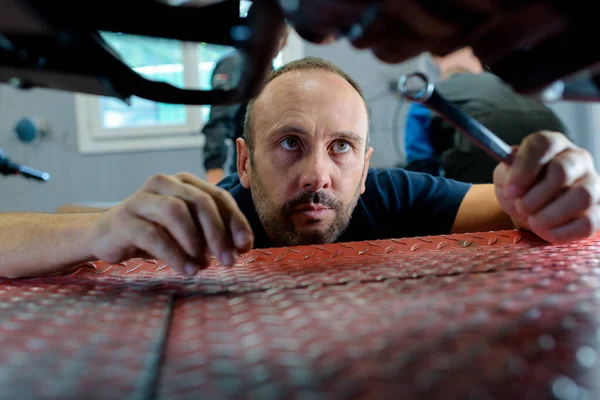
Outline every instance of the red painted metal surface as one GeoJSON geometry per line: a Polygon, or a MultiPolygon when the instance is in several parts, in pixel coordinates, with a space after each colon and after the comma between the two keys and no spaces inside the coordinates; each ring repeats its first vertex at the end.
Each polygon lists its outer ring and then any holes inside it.
{"type": "Polygon", "coordinates": [[[126,286],[83,284],[73,285],[68,279],[59,283],[49,283],[40,278],[13,282],[0,282],[0,399],[104,399],[147,398],[147,390],[152,387],[156,374],[153,356],[162,345],[170,304],[168,295],[129,290],[126,286]]]}
{"type": "Polygon", "coordinates": [[[51,398],[57,393],[78,395],[86,390],[85,398],[255,398],[313,399],[317,398],[546,399],[574,400],[600,398],[600,236],[574,244],[550,246],[525,233],[509,231],[484,233],[259,250],[243,255],[232,269],[214,265],[192,278],[176,275],[162,261],[134,259],[122,264],[89,263],[61,276],[15,281],[0,281],[0,397],[20,389],[51,398]],[[36,376],[36,387],[27,387],[36,376]]]}
{"type": "Polygon", "coordinates": [[[175,274],[165,263],[158,260],[133,259],[119,264],[96,262],[77,267],[58,279],[62,282],[66,276],[70,282],[86,282],[92,279],[96,282],[116,283],[148,288],[179,295],[192,294],[214,294],[248,292],[278,288],[299,288],[316,284],[335,285],[358,281],[365,282],[393,278],[402,279],[528,268],[533,267],[528,258],[535,258],[540,242],[534,236],[521,232],[496,232],[399,239],[264,249],[254,250],[238,258],[234,267],[224,267],[214,262],[212,266],[192,278],[175,274]]]}

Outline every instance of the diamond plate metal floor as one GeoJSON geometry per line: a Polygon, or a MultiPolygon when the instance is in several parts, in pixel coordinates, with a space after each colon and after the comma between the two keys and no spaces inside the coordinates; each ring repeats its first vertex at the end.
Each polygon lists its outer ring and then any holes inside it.
{"type": "Polygon", "coordinates": [[[404,399],[548,399],[571,400],[600,398],[600,236],[574,244],[549,246],[522,231],[497,232],[256,250],[242,256],[232,269],[216,264],[192,278],[175,275],[162,261],[134,259],[116,266],[102,262],[87,263],[59,276],[32,279],[0,281],[0,398],[89,398],[178,399],[196,398],[227,399],[404,399]]]}
{"type": "Polygon", "coordinates": [[[0,399],[68,399],[101,398],[106,399],[147,398],[156,377],[154,354],[163,346],[170,310],[170,297],[164,294],[147,293],[106,285],[95,285],[91,282],[83,284],[73,284],[67,280],[59,283],[48,283],[41,279],[0,282],[0,399]]]}

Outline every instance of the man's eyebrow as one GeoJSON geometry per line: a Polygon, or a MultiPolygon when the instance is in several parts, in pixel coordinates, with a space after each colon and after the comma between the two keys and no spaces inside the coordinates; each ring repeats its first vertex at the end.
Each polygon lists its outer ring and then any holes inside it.
{"type": "Polygon", "coordinates": [[[295,133],[301,135],[307,135],[307,131],[304,129],[298,126],[294,125],[285,125],[275,129],[272,133],[272,134],[276,135],[286,133],[295,133]]]}
{"type": "Polygon", "coordinates": [[[336,137],[350,141],[352,141],[363,144],[364,140],[361,136],[360,136],[353,132],[349,131],[340,131],[342,132],[337,132],[334,134],[336,137]]]}
{"type": "MultiPolygon", "coordinates": [[[[307,131],[301,127],[296,125],[285,125],[275,129],[272,133],[275,135],[279,134],[288,133],[293,133],[301,135],[308,135],[307,131]]],[[[361,136],[351,131],[340,131],[335,133],[332,135],[339,139],[344,139],[350,141],[352,141],[363,144],[364,140],[361,136]]]]}

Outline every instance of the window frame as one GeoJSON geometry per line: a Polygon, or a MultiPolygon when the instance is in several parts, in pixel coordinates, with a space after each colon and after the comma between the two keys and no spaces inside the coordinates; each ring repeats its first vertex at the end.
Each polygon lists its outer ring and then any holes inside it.
{"type": "MultiPolygon", "coordinates": [[[[196,148],[200,149],[204,146],[205,138],[201,131],[204,124],[202,117],[202,108],[208,106],[185,106],[186,112],[186,122],[182,124],[163,124],[135,127],[105,128],[101,122],[100,102],[103,97],[89,94],[76,93],[74,100],[78,145],[78,149],[81,154],[94,154],[184,149],[196,148]]],[[[199,56],[197,43],[182,43],[184,74],[184,80],[186,87],[199,87],[200,75],[198,70],[199,56]]],[[[304,50],[303,39],[290,29],[287,45],[282,51],[280,60],[284,63],[304,57],[304,50]]]]}

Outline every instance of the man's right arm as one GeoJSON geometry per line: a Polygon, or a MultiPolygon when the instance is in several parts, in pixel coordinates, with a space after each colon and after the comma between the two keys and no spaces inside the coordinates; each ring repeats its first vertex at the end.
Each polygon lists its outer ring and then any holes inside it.
{"type": "Polygon", "coordinates": [[[251,227],[232,196],[225,190],[203,181],[191,174],[181,173],[174,175],[155,175],[145,185],[124,201],[104,212],[84,214],[28,214],[18,213],[0,214],[0,276],[13,278],[44,275],[60,272],[80,263],[94,259],[115,263],[136,257],[145,257],[161,259],[177,272],[192,275],[209,265],[211,253],[222,265],[232,265],[239,254],[251,249],[254,241],[251,227]]]}
{"type": "Polygon", "coordinates": [[[67,214],[6,213],[0,215],[0,276],[14,278],[55,273],[93,258],[89,250],[89,232],[95,221],[99,220],[100,214],[67,214]]]}

